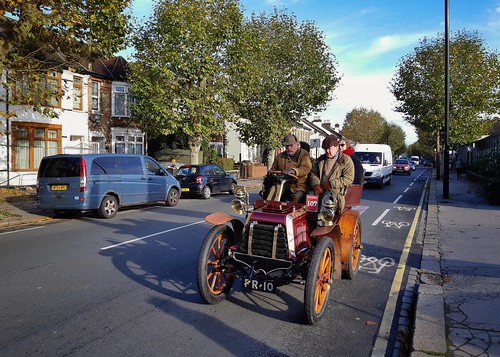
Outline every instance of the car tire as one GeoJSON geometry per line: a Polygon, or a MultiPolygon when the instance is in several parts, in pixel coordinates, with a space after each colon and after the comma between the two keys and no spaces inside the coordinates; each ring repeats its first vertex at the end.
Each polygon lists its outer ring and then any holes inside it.
{"type": "Polygon", "coordinates": [[[334,248],[333,241],[328,237],[323,237],[314,248],[311,260],[310,259],[304,293],[304,305],[305,311],[309,324],[314,325],[318,323],[327,307],[330,295],[334,268],[334,248]]]}
{"type": "Polygon", "coordinates": [[[98,210],[98,215],[102,218],[104,218],[109,219],[114,217],[118,211],[118,202],[116,197],[111,195],[106,195],[103,199],[100,206],[98,210]]]}
{"type": "Polygon", "coordinates": [[[165,201],[166,206],[168,206],[172,207],[177,205],[179,200],[179,191],[175,188],[170,188],[167,194],[167,197],[165,201]]]}
{"type": "Polygon", "coordinates": [[[236,184],[237,183],[233,182],[231,184],[231,189],[228,191],[229,195],[234,195],[236,184]]]}
{"type": "Polygon", "coordinates": [[[209,199],[211,196],[211,188],[208,186],[204,186],[202,190],[201,198],[204,199],[209,199]]]}
{"type": "Polygon", "coordinates": [[[347,269],[342,271],[342,276],[343,278],[352,280],[356,276],[359,269],[360,257],[360,253],[362,248],[361,235],[361,223],[358,218],[354,227],[352,234],[352,238],[351,247],[349,251],[347,265],[347,269]]]}
{"type": "Polygon", "coordinates": [[[224,300],[231,290],[234,280],[234,276],[232,276],[225,266],[227,257],[229,253],[229,247],[234,244],[234,231],[228,226],[224,224],[214,227],[209,231],[204,240],[199,254],[197,266],[197,278],[198,288],[200,295],[207,304],[216,304],[224,300]]]}

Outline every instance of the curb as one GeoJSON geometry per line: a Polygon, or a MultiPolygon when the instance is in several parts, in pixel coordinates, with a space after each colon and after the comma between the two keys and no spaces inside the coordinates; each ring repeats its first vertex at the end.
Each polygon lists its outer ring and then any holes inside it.
{"type": "Polygon", "coordinates": [[[422,256],[420,274],[420,281],[418,285],[413,338],[411,357],[436,356],[447,356],[447,343],[445,317],[442,282],[441,267],[441,252],[439,246],[440,229],[439,222],[437,198],[436,183],[431,175],[430,182],[430,189],[428,206],[422,250],[422,256]]]}

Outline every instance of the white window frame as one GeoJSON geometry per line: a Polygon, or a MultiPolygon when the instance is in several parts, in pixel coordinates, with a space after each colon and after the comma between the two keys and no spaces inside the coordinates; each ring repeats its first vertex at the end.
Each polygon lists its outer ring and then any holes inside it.
{"type": "Polygon", "coordinates": [[[112,145],[111,152],[114,153],[141,154],[145,154],[145,134],[138,129],[122,128],[111,128],[112,136],[112,145]]]}
{"type": "Polygon", "coordinates": [[[112,84],[112,117],[130,117],[130,109],[131,97],[129,91],[129,87],[127,83],[123,82],[116,82],[112,84]],[[124,106],[123,111],[117,111],[117,106],[119,102],[124,102],[124,106]],[[119,101],[118,98],[122,98],[119,101]]]}
{"type": "Polygon", "coordinates": [[[101,82],[94,80],[92,80],[91,97],[91,108],[93,113],[100,113],[101,111],[101,82]],[[94,108],[94,99],[97,103],[97,108],[94,108]],[[94,86],[97,88],[96,91],[98,93],[94,93],[94,86]]]}

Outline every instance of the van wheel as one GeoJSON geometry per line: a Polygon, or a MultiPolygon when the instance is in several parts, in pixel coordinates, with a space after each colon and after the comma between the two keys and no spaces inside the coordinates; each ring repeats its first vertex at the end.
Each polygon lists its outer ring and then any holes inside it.
{"type": "Polygon", "coordinates": [[[206,199],[210,198],[211,194],[211,188],[208,186],[204,186],[202,190],[201,198],[206,199]]]}
{"type": "Polygon", "coordinates": [[[101,218],[105,218],[108,219],[113,218],[116,214],[118,210],[118,203],[117,198],[111,195],[108,195],[104,197],[98,210],[98,213],[101,218]]]}
{"type": "Polygon", "coordinates": [[[179,200],[179,192],[177,189],[173,188],[172,188],[168,191],[167,195],[167,199],[166,197],[165,204],[168,206],[176,206],[179,200]]]}

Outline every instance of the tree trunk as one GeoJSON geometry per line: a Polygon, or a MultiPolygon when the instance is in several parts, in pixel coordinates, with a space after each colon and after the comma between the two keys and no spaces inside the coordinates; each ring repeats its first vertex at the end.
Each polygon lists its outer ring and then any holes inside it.
{"type": "Polygon", "coordinates": [[[199,164],[199,154],[201,146],[201,137],[198,136],[189,138],[188,142],[190,150],[190,163],[194,165],[199,164]]]}

